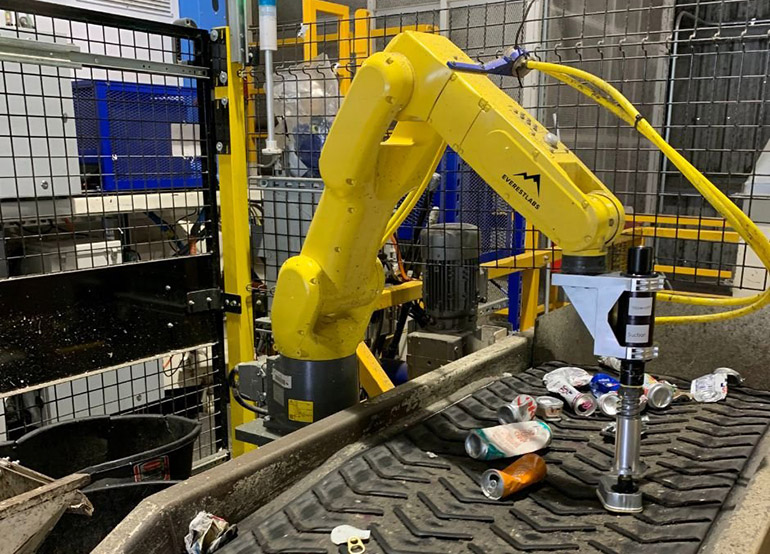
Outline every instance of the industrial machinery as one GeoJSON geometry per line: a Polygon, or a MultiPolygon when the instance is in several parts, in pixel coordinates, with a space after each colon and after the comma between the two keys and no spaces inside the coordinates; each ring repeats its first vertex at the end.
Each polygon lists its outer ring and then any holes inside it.
{"type": "MultiPolygon", "coordinates": [[[[607,247],[618,237],[624,222],[623,206],[573,153],[482,73],[490,71],[520,74],[526,70],[524,54],[518,50],[493,67],[477,66],[446,38],[418,33],[405,33],[394,39],[384,52],[373,55],[360,70],[331,130],[320,163],[326,186],[301,254],[287,261],[280,272],[273,310],[274,334],[280,356],[268,380],[280,412],[270,411],[271,418],[297,426],[317,420],[358,401],[356,349],[383,285],[382,271],[375,254],[427,185],[447,142],[511,205],[565,250],[564,270],[585,278],[597,290],[604,290],[597,275],[603,273],[607,247]],[[396,124],[387,141],[381,141],[395,119],[396,124]],[[393,216],[394,205],[409,192],[393,216]],[[348,147],[351,142],[360,146],[352,152],[348,147]],[[332,225],[341,232],[328,233],[332,225]]],[[[465,277],[456,283],[453,311],[431,301],[430,276],[426,304],[436,306],[432,314],[437,326],[463,329],[474,320],[469,314],[474,279],[465,277]]],[[[429,236],[443,238],[428,247],[428,259],[458,262],[439,271],[463,271],[463,263],[475,259],[473,232],[429,236]]],[[[618,434],[632,446],[620,450],[638,452],[639,434],[618,434]]],[[[633,483],[625,485],[627,472],[623,474],[624,488],[615,495],[634,494],[633,483]]],[[[638,421],[638,413],[629,415],[630,421],[638,421]]],[[[625,284],[627,278],[613,277],[625,284]]]]}
{"type": "MultiPolygon", "coordinates": [[[[738,230],[751,225],[700,173],[667,145],[616,89],[579,70],[531,60],[524,51],[516,47],[494,62],[477,66],[445,37],[407,31],[394,39],[384,52],[374,54],[360,69],[333,125],[319,163],[326,187],[300,255],[289,259],[281,268],[273,308],[274,345],[281,354],[268,367],[270,419],[288,430],[316,421],[357,402],[359,388],[355,352],[383,286],[382,268],[375,254],[404,219],[426,187],[447,143],[503,198],[564,251],[562,273],[554,280],[566,291],[595,340],[594,353],[621,359],[621,399],[613,474],[601,481],[598,495],[610,511],[629,512],[642,510],[641,497],[633,480],[643,470],[639,460],[640,420],[638,401],[646,362],[658,355],[652,341],[656,293],[662,289],[662,278],[652,271],[652,250],[641,247],[630,250],[628,274],[605,274],[605,255],[624,227],[624,210],[620,202],[564,144],[484,75],[489,73],[519,77],[536,68],[583,91],[652,140],[738,230]]],[[[473,326],[475,241],[472,228],[446,229],[430,234],[425,258],[429,260],[426,281],[426,303],[435,328],[462,332],[473,326]]],[[[756,309],[768,301],[760,296],[742,303],[756,309]]]]}
{"type": "Polygon", "coordinates": [[[411,379],[476,351],[507,335],[507,328],[490,325],[477,326],[479,298],[482,288],[480,261],[480,233],[477,226],[466,223],[443,223],[429,226],[423,235],[422,258],[426,263],[422,274],[426,322],[422,329],[408,334],[407,339],[407,349],[408,375],[411,379]]]}

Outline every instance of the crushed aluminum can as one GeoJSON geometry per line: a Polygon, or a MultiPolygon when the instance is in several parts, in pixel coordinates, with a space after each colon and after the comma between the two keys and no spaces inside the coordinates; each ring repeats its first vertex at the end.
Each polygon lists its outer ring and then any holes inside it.
{"type": "Polygon", "coordinates": [[[518,456],[543,449],[551,443],[552,432],[548,424],[541,421],[527,421],[474,430],[469,433],[465,441],[465,449],[467,454],[474,459],[489,460],[518,456]]]}
{"type": "Polygon", "coordinates": [[[620,372],[622,367],[620,359],[610,356],[602,356],[598,358],[598,363],[603,366],[611,369],[617,372],[620,372]]]}
{"type": "Polygon", "coordinates": [[[501,470],[489,469],[482,474],[481,481],[481,490],[486,497],[495,500],[499,500],[546,479],[547,469],[545,460],[537,454],[530,453],[523,456],[507,467],[501,470]]]}
{"type": "Polygon", "coordinates": [[[535,420],[537,405],[535,398],[529,395],[517,395],[511,402],[500,407],[497,411],[498,420],[502,424],[535,420]]]}
{"type": "MultiPolygon", "coordinates": [[[[612,417],[616,417],[620,407],[620,398],[617,391],[611,391],[601,396],[597,399],[598,409],[605,415],[612,417]]],[[[648,398],[644,395],[640,395],[640,410],[643,411],[646,407],[648,403],[648,398]]]]}
{"type": "Polygon", "coordinates": [[[598,398],[607,393],[612,391],[616,391],[619,389],[620,385],[619,381],[607,374],[603,373],[597,373],[592,378],[589,385],[592,393],[598,398]]]}
{"type": "Polygon", "coordinates": [[[644,393],[647,396],[650,407],[660,409],[669,407],[673,401],[674,397],[675,387],[668,383],[659,381],[649,374],[645,374],[645,379],[643,387],[644,393]]]}
{"type": "Polygon", "coordinates": [[[536,415],[542,419],[548,421],[556,421],[561,420],[564,403],[562,400],[549,396],[540,396],[536,398],[537,407],[536,410],[536,415]]]}
{"type": "Polygon", "coordinates": [[[595,412],[597,405],[596,399],[590,394],[582,393],[564,379],[553,379],[546,383],[547,389],[551,392],[560,395],[566,402],[577,416],[582,417],[588,417],[595,412]]]}
{"type": "Polygon", "coordinates": [[[232,525],[223,519],[204,511],[199,511],[189,524],[189,532],[184,538],[185,547],[187,554],[208,554],[214,552],[237,536],[238,532],[237,525],[232,525]]]}
{"type": "Polygon", "coordinates": [[[723,399],[727,396],[727,375],[720,373],[718,374],[711,374],[705,375],[696,379],[691,382],[690,393],[693,399],[698,402],[708,403],[717,402],[723,399]]]}
{"type": "Polygon", "coordinates": [[[597,402],[599,410],[605,415],[611,417],[616,417],[620,404],[620,399],[617,391],[610,391],[598,397],[597,402]]]}
{"type": "Polygon", "coordinates": [[[713,374],[723,374],[728,377],[728,383],[732,377],[738,385],[743,384],[744,380],[741,374],[737,371],[731,368],[725,367],[720,367],[713,371],[713,374]]]}
{"type": "Polygon", "coordinates": [[[543,377],[543,381],[548,388],[549,382],[561,381],[565,381],[574,387],[583,387],[588,385],[591,381],[592,377],[590,373],[583,369],[578,367],[561,367],[546,373],[543,377]]]}
{"type": "Polygon", "coordinates": [[[370,540],[371,532],[372,531],[360,529],[349,525],[340,525],[334,528],[333,528],[330,534],[331,541],[336,545],[341,545],[346,544],[350,538],[357,537],[364,541],[370,540]]]}

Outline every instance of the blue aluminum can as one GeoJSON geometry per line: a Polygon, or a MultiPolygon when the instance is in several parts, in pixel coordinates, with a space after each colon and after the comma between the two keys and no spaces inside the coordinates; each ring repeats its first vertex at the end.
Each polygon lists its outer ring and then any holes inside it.
{"type": "Polygon", "coordinates": [[[609,392],[619,390],[620,384],[616,379],[609,375],[604,373],[599,373],[594,375],[590,382],[590,388],[592,392],[597,398],[609,392]]]}

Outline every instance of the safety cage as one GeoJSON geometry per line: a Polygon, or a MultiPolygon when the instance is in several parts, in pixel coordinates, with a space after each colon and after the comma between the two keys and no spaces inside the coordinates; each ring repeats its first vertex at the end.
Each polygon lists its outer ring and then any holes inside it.
{"type": "Polygon", "coordinates": [[[4,316],[0,328],[0,441],[15,439],[41,426],[89,416],[135,414],[177,414],[199,422],[202,430],[194,446],[195,465],[204,465],[228,454],[219,255],[216,162],[212,131],[211,43],[208,31],[42,2],[3,0],[0,4],[0,306],[4,316]]]}

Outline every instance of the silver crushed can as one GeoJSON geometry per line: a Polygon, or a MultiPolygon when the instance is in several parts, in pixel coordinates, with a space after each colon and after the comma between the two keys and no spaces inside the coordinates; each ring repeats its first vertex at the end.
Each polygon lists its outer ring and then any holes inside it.
{"type": "Polygon", "coordinates": [[[535,419],[537,404],[535,398],[529,395],[522,394],[515,397],[511,402],[500,407],[497,412],[498,421],[502,424],[530,421],[535,419]]]}
{"type": "Polygon", "coordinates": [[[549,396],[540,396],[535,399],[537,404],[536,411],[536,415],[542,419],[548,421],[556,421],[561,420],[564,403],[562,400],[549,396]]]}
{"type": "Polygon", "coordinates": [[[674,394],[671,387],[663,383],[657,383],[645,388],[645,395],[647,396],[649,405],[653,408],[660,409],[670,406],[673,401],[674,394]]]}
{"type": "MultiPolygon", "coordinates": [[[[610,391],[600,396],[597,400],[599,410],[605,415],[612,417],[616,417],[621,403],[619,395],[617,391],[610,391]]],[[[646,407],[648,403],[648,398],[644,395],[640,395],[640,410],[643,411],[646,407]]]]}
{"type": "Polygon", "coordinates": [[[617,391],[610,391],[598,397],[597,402],[599,410],[605,415],[611,417],[616,417],[620,404],[620,399],[617,391]]]}
{"type": "Polygon", "coordinates": [[[665,383],[659,381],[650,375],[645,373],[645,381],[643,386],[644,394],[647,397],[650,407],[658,409],[667,408],[673,402],[674,396],[674,389],[672,385],[665,383]]]}
{"type": "Polygon", "coordinates": [[[573,386],[563,378],[556,378],[546,383],[546,388],[551,392],[559,395],[565,400],[575,414],[580,417],[588,417],[594,413],[596,409],[596,400],[593,395],[580,392],[573,386]]]}

